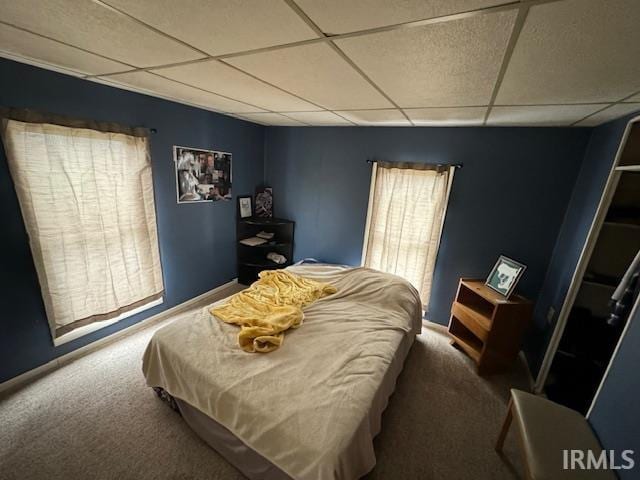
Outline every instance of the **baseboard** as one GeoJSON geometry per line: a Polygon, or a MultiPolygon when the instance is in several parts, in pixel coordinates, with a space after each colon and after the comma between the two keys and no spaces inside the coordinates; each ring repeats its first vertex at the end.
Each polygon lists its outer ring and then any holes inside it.
{"type": "MultiPolygon", "coordinates": [[[[535,384],[535,381],[532,375],[527,358],[523,351],[521,350],[518,355],[520,360],[524,365],[526,369],[527,378],[529,386],[529,391],[532,392],[535,384]]],[[[433,330],[442,334],[448,334],[448,326],[443,325],[426,320],[423,319],[422,324],[424,328],[433,330]]]]}
{"type": "Polygon", "coordinates": [[[225,292],[238,283],[237,278],[233,280],[170,308],[128,327],[54,359],[45,364],[23,373],[0,384],[0,394],[4,394],[21,387],[30,382],[54,370],[105,346],[164,320],[171,316],[186,310],[209,297],[219,297],[215,300],[225,298],[225,292]]]}
{"type": "Polygon", "coordinates": [[[423,328],[431,329],[440,332],[438,333],[448,334],[448,326],[444,325],[424,319],[423,318],[422,323],[423,328]]]}

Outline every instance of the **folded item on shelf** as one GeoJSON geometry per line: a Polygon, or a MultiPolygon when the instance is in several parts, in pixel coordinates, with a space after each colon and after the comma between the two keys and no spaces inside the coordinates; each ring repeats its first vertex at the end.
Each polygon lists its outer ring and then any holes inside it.
{"type": "Polygon", "coordinates": [[[267,254],[267,258],[277,264],[282,264],[286,263],[287,259],[282,255],[275,252],[270,252],[267,254]]]}
{"type": "Polygon", "coordinates": [[[261,245],[268,242],[265,239],[256,237],[250,237],[239,241],[239,243],[244,245],[251,246],[256,246],[261,245]]]}
{"type": "Polygon", "coordinates": [[[274,233],[273,232],[269,232],[261,231],[255,235],[258,237],[266,240],[270,240],[274,237],[274,233]]]}

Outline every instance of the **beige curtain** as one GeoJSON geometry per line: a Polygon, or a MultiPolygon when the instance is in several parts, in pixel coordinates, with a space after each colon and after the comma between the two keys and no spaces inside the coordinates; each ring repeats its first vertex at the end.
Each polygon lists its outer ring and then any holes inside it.
{"type": "Polygon", "coordinates": [[[433,274],[447,201],[451,176],[449,168],[421,165],[388,163],[378,162],[373,164],[372,182],[363,256],[363,265],[400,276],[409,281],[420,293],[424,308],[428,307],[433,274]]]}
{"type": "Polygon", "coordinates": [[[25,121],[2,118],[2,137],[30,243],[51,330],[54,338],[95,321],[108,320],[160,298],[164,292],[159,253],[148,139],[138,131],[115,133],[111,127],[102,131],[44,123],[33,123],[35,116],[22,115],[25,121]]]}

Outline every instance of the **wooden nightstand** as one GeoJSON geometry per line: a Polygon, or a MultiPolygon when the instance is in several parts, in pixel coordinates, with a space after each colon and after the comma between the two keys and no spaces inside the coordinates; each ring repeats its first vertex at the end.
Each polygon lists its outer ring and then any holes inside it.
{"type": "Polygon", "coordinates": [[[448,331],[452,338],[452,343],[470,356],[477,363],[479,375],[494,373],[507,369],[517,357],[524,332],[531,318],[533,305],[530,301],[520,295],[512,295],[508,300],[485,285],[483,280],[461,279],[459,285],[456,297],[452,305],[451,316],[448,331]]]}

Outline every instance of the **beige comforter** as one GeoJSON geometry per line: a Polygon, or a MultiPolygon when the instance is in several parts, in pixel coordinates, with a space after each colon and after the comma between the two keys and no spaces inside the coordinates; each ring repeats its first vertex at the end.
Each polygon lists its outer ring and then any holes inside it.
{"type": "Polygon", "coordinates": [[[293,478],[301,480],[356,479],[376,465],[372,439],[379,429],[380,415],[385,406],[391,387],[382,395],[384,383],[394,382],[398,371],[392,372],[392,365],[400,365],[421,323],[421,305],[418,293],[405,280],[365,268],[348,269],[330,266],[290,266],[290,270],[305,277],[335,285],[339,292],[319,300],[305,310],[305,321],[301,327],[288,333],[287,343],[268,355],[251,355],[239,349],[237,343],[237,327],[218,321],[207,312],[209,307],[182,316],[156,332],[143,357],[143,371],[149,386],[158,386],[195,407],[227,428],[248,446],[293,478]]]}

